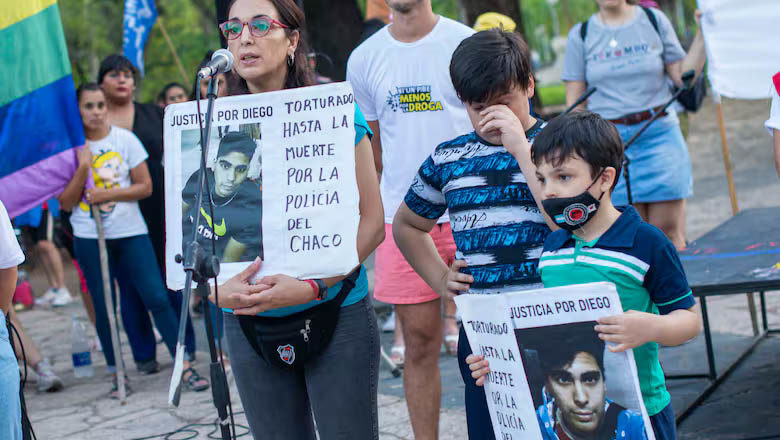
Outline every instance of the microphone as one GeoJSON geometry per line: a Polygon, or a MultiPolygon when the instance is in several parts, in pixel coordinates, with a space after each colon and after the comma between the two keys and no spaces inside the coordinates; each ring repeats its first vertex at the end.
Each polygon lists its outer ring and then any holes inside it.
{"type": "Polygon", "coordinates": [[[232,54],[229,50],[223,48],[215,51],[212,56],[211,59],[207,65],[198,71],[198,79],[205,79],[210,78],[218,74],[227,72],[231,70],[234,62],[234,58],[232,54]]]}

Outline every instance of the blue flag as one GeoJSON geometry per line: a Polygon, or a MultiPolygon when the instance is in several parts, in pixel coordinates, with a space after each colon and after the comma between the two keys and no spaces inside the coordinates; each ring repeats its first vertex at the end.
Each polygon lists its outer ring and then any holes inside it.
{"type": "Polygon", "coordinates": [[[157,18],[157,11],[154,0],[125,0],[124,16],[123,45],[123,54],[138,68],[142,75],[144,74],[143,52],[149,34],[157,18]]]}

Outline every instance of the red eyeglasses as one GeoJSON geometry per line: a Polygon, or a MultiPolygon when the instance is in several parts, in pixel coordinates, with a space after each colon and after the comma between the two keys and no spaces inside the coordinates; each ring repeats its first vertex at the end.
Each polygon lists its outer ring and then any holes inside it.
{"type": "Polygon", "coordinates": [[[290,27],[276,20],[266,16],[260,16],[254,18],[247,22],[243,22],[237,19],[228,20],[219,25],[220,30],[226,39],[231,40],[239,38],[245,25],[249,26],[250,34],[256,37],[264,37],[271,29],[274,24],[282,28],[288,28],[290,27]]]}

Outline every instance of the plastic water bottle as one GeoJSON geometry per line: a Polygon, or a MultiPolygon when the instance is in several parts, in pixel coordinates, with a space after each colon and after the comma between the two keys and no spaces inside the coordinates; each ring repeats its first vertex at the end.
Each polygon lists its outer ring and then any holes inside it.
{"type": "Polygon", "coordinates": [[[90,348],[86,328],[82,319],[74,315],[72,323],[72,358],[74,370],[74,374],[76,378],[92,377],[94,373],[91,357],[90,348]]]}

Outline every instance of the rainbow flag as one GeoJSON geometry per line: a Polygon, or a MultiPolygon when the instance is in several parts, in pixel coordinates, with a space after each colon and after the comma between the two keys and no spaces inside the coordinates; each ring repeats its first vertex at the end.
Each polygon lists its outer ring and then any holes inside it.
{"type": "Polygon", "coordinates": [[[70,180],[78,165],[76,147],[84,145],[85,141],[59,9],[55,0],[1,0],[0,5],[0,109],[0,199],[6,207],[11,218],[20,214],[59,194],[70,180]]]}

